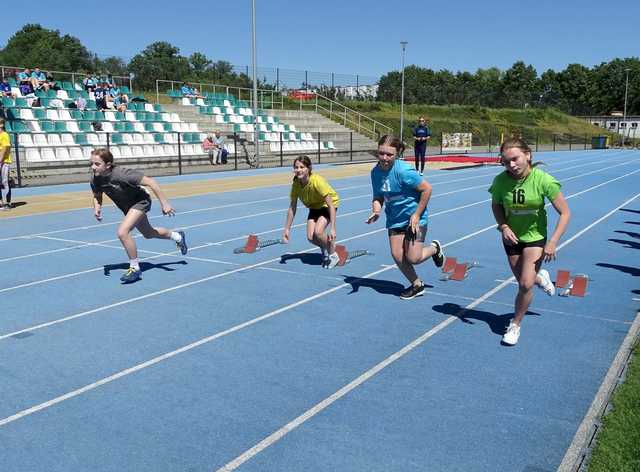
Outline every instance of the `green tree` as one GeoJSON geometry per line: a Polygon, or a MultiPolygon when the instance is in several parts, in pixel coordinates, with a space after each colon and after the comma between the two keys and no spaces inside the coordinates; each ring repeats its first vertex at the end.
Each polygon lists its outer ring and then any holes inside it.
{"type": "Polygon", "coordinates": [[[534,67],[526,64],[521,61],[517,61],[512,67],[505,72],[502,78],[502,90],[505,101],[504,105],[510,107],[524,108],[535,104],[539,96],[539,84],[537,80],[537,73],[534,67]]]}
{"type": "Polygon", "coordinates": [[[127,65],[122,58],[111,56],[104,59],[96,58],[96,72],[101,73],[107,74],[111,74],[115,76],[128,76],[127,65]]]}
{"type": "Polygon", "coordinates": [[[179,54],[179,49],[167,42],[156,42],[149,45],[140,53],[133,57],[129,64],[128,69],[135,74],[135,85],[137,89],[148,90],[155,89],[155,80],[173,80],[177,81],[186,80],[191,73],[188,59],[179,54]]]}
{"type": "Polygon", "coordinates": [[[62,36],[59,31],[46,29],[38,24],[27,24],[10,38],[5,48],[0,51],[0,64],[22,67],[33,67],[37,66],[44,70],[50,70],[76,72],[93,69],[93,56],[81,43],[77,38],[67,35],[62,36]]]}

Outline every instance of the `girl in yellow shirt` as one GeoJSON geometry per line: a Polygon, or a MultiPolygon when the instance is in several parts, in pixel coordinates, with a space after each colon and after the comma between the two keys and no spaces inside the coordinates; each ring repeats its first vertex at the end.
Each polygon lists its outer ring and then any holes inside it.
{"type": "Polygon", "coordinates": [[[311,161],[308,156],[299,156],[293,163],[294,178],[290,194],[291,201],[287,216],[282,239],[288,243],[290,235],[290,231],[297,209],[297,202],[298,198],[309,210],[307,218],[307,238],[309,242],[321,248],[323,254],[328,252],[328,256],[323,262],[323,267],[332,268],[339,262],[339,258],[335,251],[336,229],[336,212],[340,201],[337,193],[325,179],[317,174],[313,174],[311,161]],[[330,230],[326,233],[327,226],[330,230]]]}

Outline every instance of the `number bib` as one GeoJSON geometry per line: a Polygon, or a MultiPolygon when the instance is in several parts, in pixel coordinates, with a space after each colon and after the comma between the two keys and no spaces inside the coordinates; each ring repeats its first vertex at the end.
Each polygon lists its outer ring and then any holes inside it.
{"type": "Polygon", "coordinates": [[[547,217],[545,209],[545,196],[550,202],[560,193],[560,184],[556,179],[538,168],[533,168],[527,177],[521,180],[514,179],[506,172],[498,174],[489,190],[492,195],[493,202],[503,205],[507,223],[521,242],[532,242],[547,238],[547,217]]]}

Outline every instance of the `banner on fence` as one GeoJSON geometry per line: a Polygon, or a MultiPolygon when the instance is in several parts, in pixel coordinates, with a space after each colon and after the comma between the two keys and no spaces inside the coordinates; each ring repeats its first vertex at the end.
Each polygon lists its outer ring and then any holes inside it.
{"type": "Polygon", "coordinates": [[[450,151],[455,152],[472,151],[472,133],[442,133],[442,151],[445,152],[450,151]]]}

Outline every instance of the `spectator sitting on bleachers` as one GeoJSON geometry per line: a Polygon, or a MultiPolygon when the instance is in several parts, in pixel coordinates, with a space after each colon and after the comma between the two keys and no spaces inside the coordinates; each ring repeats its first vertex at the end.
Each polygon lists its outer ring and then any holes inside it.
{"type": "Polygon", "coordinates": [[[81,111],[83,111],[85,110],[87,106],[87,102],[85,98],[80,95],[79,95],[74,102],[77,109],[81,111]]]}
{"type": "Polygon", "coordinates": [[[39,67],[35,67],[32,73],[31,72],[31,77],[34,81],[33,85],[36,90],[43,88],[47,92],[49,89],[49,85],[47,81],[46,74],[41,71],[39,67]]]}
{"type": "Polygon", "coordinates": [[[181,88],[181,92],[184,98],[204,98],[201,96],[197,93],[197,89],[195,89],[191,87],[185,82],[184,82],[181,88]]]}
{"type": "Polygon", "coordinates": [[[37,86],[37,81],[31,77],[31,72],[29,68],[25,68],[24,71],[16,73],[16,78],[18,85],[29,84],[35,89],[37,86]]]}
{"type": "Polygon", "coordinates": [[[82,82],[84,89],[88,92],[93,92],[97,87],[97,80],[89,73],[87,73],[85,78],[84,78],[82,82]]]}
{"type": "Polygon", "coordinates": [[[117,85],[113,84],[109,90],[107,97],[107,105],[110,105],[118,111],[125,111],[129,98],[127,95],[122,93],[117,85]]]}
{"type": "Polygon", "coordinates": [[[97,88],[95,88],[94,92],[94,96],[96,103],[97,109],[102,111],[107,109],[107,96],[109,92],[108,85],[105,81],[104,83],[99,83],[97,88]]]}
{"type": "Polygon", "coordinates": [[[47,73],[46,76],[46,80],[50,90],[60,90],[60,88],[56,83],[56,82],[53,77],[50,73],[47,73]]]}
{"type": "Polygon", "coordinates": [[[16,98],[16,94],[12,91],[11,86],[8,82],[6,78],[0,82],[0,95],[6,97],[16,98]]]}
{"type": "MultiPolygon", "coordinates": [[[[29,106],[34,106],[33,104],[37,98],[35,94],[34,89],[30,81],[28,81],[19,85],[20,92],[22,96],[27,99],[29,106]]],[[[35,105],[36,107],[40,105],[35,105]]]]}

